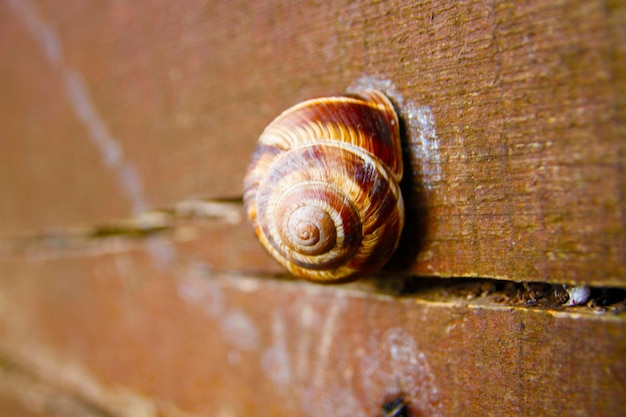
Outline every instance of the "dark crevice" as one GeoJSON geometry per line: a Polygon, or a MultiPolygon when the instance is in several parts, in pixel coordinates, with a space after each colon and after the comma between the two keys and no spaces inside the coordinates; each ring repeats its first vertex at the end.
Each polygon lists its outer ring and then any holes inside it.
{"type": "Polygon", "coordinates": [[[166,226],[146,227],[129,228],[131,227],[116,227],[115,225],[94,227],[91,232],[84,237],[91,239],[100,239],[114,237],[143,238],[152,236],[170,229],[166,226]]]}
{"type": "Polygon", "coordinates": [[[72,249],[111,239],[121,239],[140,240],[175,231],[179,226],[197,225],[207,222],[226,222],[234,224],[243,222],[242,199],[238,197],[230,199],[210,200],[193,199],[181,201],[172,207],[138,213],[131,218],[117,219],[95,224],[78,225],[68,226],[62,228],[45,230],[40,232],[15,236],[0,237],[0,254],[17,254],[24,253],[34,248],[55,250],[72,249]]]}
{"type": "MultiPolygon", "coordinates": [[[[460,304],[488,307],[516,307],[543,310],[568,311],[580,313],[604,314],[603,313],[617,314],[626,313],[626,288],[610,287],[594,287],[583,285],[569,285],[558,283],[515,281],[488,278],[446,277],[427,277],[400,275],[391,272],[378,274],[352,282],[339,284],[315,283],[296,278],[288,274],[264,274],[260,271],[241,275],[296,285],[333,288],[339,291],[356,291],[374,295],[389,296],[399,300],[417,300],[429,302],[452,302],[460,304]],[[579,297],[581,292],[589,297],[579,297]]],[[[207,277],[220,271],[207,271],[207,277]]],[[[227,273],[232,277],[232,272],[227,273]]]]}
{"type": "Polygon", "coordinates": [[[449,301],[456,300],[476,304],[523,307],[545,309],[572,309],[593,311],[598,313],[609,312],[617,314],[626,311],[626,289],[620,288],[592,287],[540,282],[519,282],[485,278],[401,277],[391,275],[365,281],[367,285],[373,287],[376,292],[402,298],[417,298],[429,301],[449,301]]]}

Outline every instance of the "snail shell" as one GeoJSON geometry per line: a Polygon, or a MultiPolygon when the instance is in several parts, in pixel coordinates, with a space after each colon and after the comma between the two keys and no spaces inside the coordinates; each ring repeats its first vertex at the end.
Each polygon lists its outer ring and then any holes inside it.
{"type": "Polygon", "coordinates": [[[244,204],[255,233],[268,252],[293,274],[312,281],[327,282],[348,281],[376,271],[384,265],[397,247],[404,222],[404,207],[399,185],[403,171],[398,117],[390,101],[380,91],[368,90],[359,93],[309,100],[288,109],[275,119],[260,136],[244,181],[244,204]]]}

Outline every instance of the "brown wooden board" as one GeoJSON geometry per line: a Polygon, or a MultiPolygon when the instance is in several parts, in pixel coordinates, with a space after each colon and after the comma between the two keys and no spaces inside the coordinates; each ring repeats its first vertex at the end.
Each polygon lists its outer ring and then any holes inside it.
{"type": "Polygon", "coordinates": [[[590,1],[538,2],[333,2],[200,2],[138,1],[126,2],[68,1],[62,7],[51,1],[12,0],[0,5],[0,191],[0,234],[10,237],[126,218],[149,209],[168,209],[193,196],[212,199],[241,197],[241,181],[256,139],[266,123],[287,107],[309,97],[367,87],[379,87],[394,99],[404,123],[408,166],[405,190],[409,226],[398,263],[414,274],[440,276],[479,276],[625,286],[626,280],[624,145],[625,5],[621,2],[590,1]]]}
{"type": "Polygon", "coordinates": [[[112,416],[205,416],[236,415],[273,416],[382,416],[382,405],[398,397],[407,401],[411,416],[502,415],[548,416],[575,415],[613,416],[626,414],[625,392],[626,364],[626,323],[624,314],[584,307],[531,307],[485,289],[467,293],[425,287],[403,297],[387,295],[362,284],[337,287],[243,275],[215,273],[191,262],[164,269],[148,248],[134,248],[121,253],[105,253],[71,258],[6,260],[0,263],[0,358],[6,364],[83,403],[112,416]]]}

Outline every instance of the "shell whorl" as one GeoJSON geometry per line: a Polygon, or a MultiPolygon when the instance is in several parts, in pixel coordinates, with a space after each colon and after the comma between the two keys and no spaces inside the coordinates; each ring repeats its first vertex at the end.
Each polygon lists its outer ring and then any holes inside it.
{"type": "Polygon", "coordinates": [[[265,248],[294,275],[314,281],[328,282],[349,280],[378,270],[389,258],[397,246],[404,221],[404,205],[398,184],[403,174],[398,119],[391,102],[381,93],[373,89],[351,95],[321,98],[303,102],[285,111],[272,122],[261,135],[244,181],[244,203],[255,232],[265,248]]]}

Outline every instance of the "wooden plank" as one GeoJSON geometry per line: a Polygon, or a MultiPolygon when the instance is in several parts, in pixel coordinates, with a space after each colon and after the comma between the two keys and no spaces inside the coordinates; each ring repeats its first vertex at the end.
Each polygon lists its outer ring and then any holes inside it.
{"type": "Polygon", "coordinates": [[[168,209],[189,197],[217,198],[238,197],[248,157],[263,126],[286,107],[305,98],[367,86],[383,88],[397,103],[406,128],[408,176],[405,195],[409,204],[409,229],[397,262],[409,273],[440,276],[478,276],[622,286],[626,283],[624,132],[624,5],[617,1],[608,8],[604,1],[535,2],[528,4],[477,1],[409,4],[401,1],[321,4],[306,1],[295,5],[243,1],[222,5],[209,2],[174,4],[165,1],[106,3],[76,0],[61,8],[48,1],[13,0],[1,6],[0,39],[11,47],[0,49],[0,76],[4,81],[0,98],[0,187],[8,197],[0,200],[0,234],[7,236],[109,221],[149,209],[168,209]]]}
{"type": "Polygon", "coordinates": [[[530,307],[483,285],[468,293],[451,287],[416,286],[413,293],[402,297],[386,295],[363,285],[337,287],[211,272],[201,265],[187,263],[168,269],[155,262],[149,249],[132,249],[123,253],[41,260],[24,259],[0,262],[0,354],[4,361],[35,375],[45,384],[115,416],[157,416],[244,415],[267,416],[379,416],[384,402],[399,396],[407,400],[412,415],[583,415],[610,416],[626,414],[624,379],[626,375],[626,316],[587,307],[530,307]]]}

